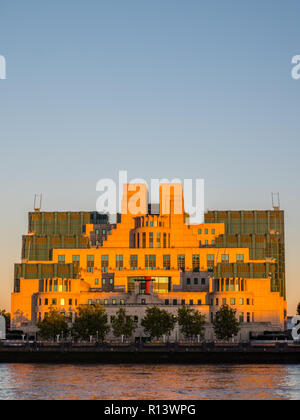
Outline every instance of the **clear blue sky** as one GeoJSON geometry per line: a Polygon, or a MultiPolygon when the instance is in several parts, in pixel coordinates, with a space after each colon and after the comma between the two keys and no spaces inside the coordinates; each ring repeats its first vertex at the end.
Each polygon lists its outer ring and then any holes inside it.
{"type": "Polygon", "coordinates": [[[27,229],[27,211],[32,210],[34,193],[44,192],[44,210],[94,210],[97,196],[95,189],[97,180],[104,177],[116,178],[119,169],[127,169],[130,177],[204,178],[206,182],[206,207],[220,209],[271,208],[271,191],[280,191],[282,208],[286,210],[288,292],[290,314],[294,312],[296,302],[300,301],[300,284],[297,266],[300,252],[299,141],[300,82],[291,78],[291,58],[300,52],[300,1],[258,0],[186,0],[65,0],[61,1],[17,0],[6,2],[0,0],[0,52],[7,60],[7,80],[0,80],[0,173],[1,177],[0,262],[0,306],[9,309],[9,296],[13,282],[13,263],[20,259],[21,236],[27,229]]]}

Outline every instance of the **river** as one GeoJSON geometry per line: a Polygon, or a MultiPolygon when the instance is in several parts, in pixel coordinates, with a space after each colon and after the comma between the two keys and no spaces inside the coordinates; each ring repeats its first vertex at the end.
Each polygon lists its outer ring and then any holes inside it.
{"type": "Polygon", "coordinates": [[[234,399],[300,399],[300,365],[294,365],[59,365],[37,364],[0,364],[0,400],[33,400],[47,399],[54,400],[85,399],[122,400],[133,399],[155,400],[162,399],[173,400],[234,399]]]}

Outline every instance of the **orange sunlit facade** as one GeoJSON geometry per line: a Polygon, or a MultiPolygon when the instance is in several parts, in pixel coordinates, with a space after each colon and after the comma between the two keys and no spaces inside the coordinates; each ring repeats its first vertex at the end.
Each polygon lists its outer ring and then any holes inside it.
{"type": "Polygon", "coordinates": [[[161,184],[159,210],[153,212],[147,203],[148,191],[144,184],[124,186],[121,216],[116,217],[118,222],[111,224],[105,215],[84,212],[50,213],[37,211],[29,214],[29,233],[23,237],[22,262],[15,267],[15,287],[12,296],[12,323],[15,328],[33,326],[48,313],[51,306],[74,316],[79,306],[96,303],[104,305],[111,316],[122,305],[139,323],[148,305],[160,305],[175,314],[179,305],[189,305],[205,314],[209,326],[217,312],[223,304],[228,304],[237,310],[237,315],[247,334],[251,331],[280,330],[284,328],[286,313],[285,284],[282,278],[284,267],[280,263],[276,247],[278,236],[277,232],[273,234],[273,223],[281,220],[282,212],[269,211],[263,212],[239,212],[241,231],[236,234],[234,221],[237,211],[230,214],[230,222],[219,220],[220,213],[206,214],[204,223],[199,225],[189,224],[188,215],[184,213],[184,203],[181,184],[161,184]],[[253,233],[248,228],[246,222],[252,216],[253,233]],[[266,233],[262,231],[262,218],[267,227],[266,233]]]}

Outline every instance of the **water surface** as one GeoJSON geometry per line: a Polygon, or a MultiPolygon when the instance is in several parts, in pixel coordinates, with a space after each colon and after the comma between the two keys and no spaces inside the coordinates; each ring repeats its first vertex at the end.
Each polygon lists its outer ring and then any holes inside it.
{"type": "Polygon", "coordinates": [[[59,365],[37,364],[0,364],[0,399],[52,399],[64,400],[69,399],[101,399],[105,400],[116,399],[143,399],[147,400],[168,399],[184,400],[193,399],[300,399],[300,366],[296,365],[133,365],[59,365]]]}

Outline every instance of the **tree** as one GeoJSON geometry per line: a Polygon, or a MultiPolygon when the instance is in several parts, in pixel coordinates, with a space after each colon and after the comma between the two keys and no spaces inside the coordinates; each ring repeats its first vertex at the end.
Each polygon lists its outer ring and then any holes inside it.
{"type": "Polygon", "coordinates": [[[123,335],[127,338],[128,338],[132,337],[133,333],[134,332],[136,328],[136,324],[131,316],[126,315],[126,313],[125,309],[121,307],[117,313],[117,316],[113,318],[112,325],[113,332],[115,336],[116,337],[120,337],[123,335]]]}
{"type": "Polygon", "coordinates": [[[181,331],[186,338],[192,339],[200,335],[203,339],[205,328],[206,317],[198,311],[184,306],[178,309],[178,322],[181,331]]]}
{"type": "Polygon", "coordinates": [[[159,309],[158,307],[154,306],[154,307],[146,309],[146,316],[142,320],[141,324],[147,334],[151,335],[150,336],[158,339],[164,335],[169,335],[174,328],[176,321],[173,315],[164,310],[159,309]]]}
{"type": "Polygon", "coordinates": [[[7,313],[6,310],[0,310],[0,316],[3,316],[5,318],[6,324],[6,330],[8,331],[10,328],[11,317],[10,313],[7,313]]]}
{"type": "Polygon", "coordinates": [[[231,308],[227,305],[223,305],[220,309],[216,314],[213,323],[214,330],[217,338],[221,340],[229,340],[232,336],[236,336],[239,331],[239,322],[236,317],[236,310],[231,308]]]}
{"type": "Polygon", "coordinates": [[[50,308],[50,311],[41,322],[40,320],[37,325],[39,329],[39,333],[41,337],[47,340],[50,339],[56,340],[57,335],[62,335],[66,336],[69,332],[68,323],[69,319],[65,317],[65,314],[61,313],[57,310],[53,308],[50,308]]]}
{"type": "Polygon", "coordinates": [[[300,302],[297,307],[297,315],[300,315],[300,302]]]}
{"type": "Polygon", "coordinates": [[[108,319],[107,314],[103,306],[99,304],[94,305],[80,306],[78,311],[79,311],[73,326],[73,330],[74,334],[83,339],[88,340],[92,336],[96,336],[101,341],[103,341],[110,329],[108,323],[108,319]]]}

